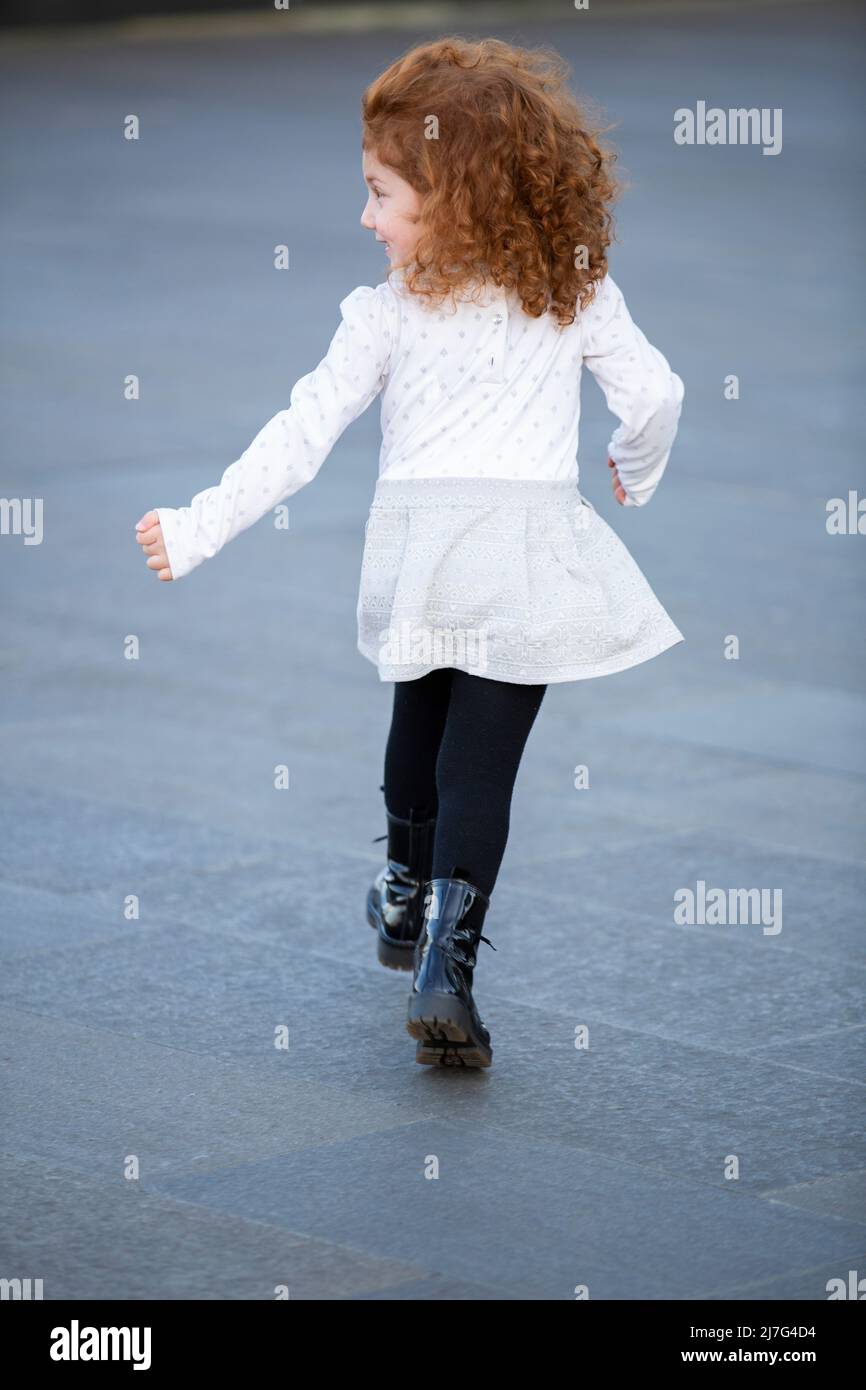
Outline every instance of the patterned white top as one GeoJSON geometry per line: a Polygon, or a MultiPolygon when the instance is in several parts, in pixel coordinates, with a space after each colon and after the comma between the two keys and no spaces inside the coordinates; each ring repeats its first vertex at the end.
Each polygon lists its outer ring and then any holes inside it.
{"type": "Polygon", "coordinates": [[[173,578],[181,578],[313,478],[345,429],[382,392],[379,475],[391,478],[472,477],[578,479],[577,453],[582,365],[587,366],[602,387],[609,409],[621,420],[607,447],[627,496],[625,505],[642,506],[651,499],[666,466],[679,421],[685,387],[663,356],[634,324],[618,286],[607,274],[588,309],[561,331],[549,313],[536,320],[526,315],[514,294],[486,285],[478,304],[465,297],[455,309],[432,308],[406,291],[399,269],[388,283],[357,287],[340,302],[342,318],[323,360],[292,388],[289,406],[271,418],[240,457],[226,469],[219,484],[199,492],[185,508],[157,508],[173,578]]]}

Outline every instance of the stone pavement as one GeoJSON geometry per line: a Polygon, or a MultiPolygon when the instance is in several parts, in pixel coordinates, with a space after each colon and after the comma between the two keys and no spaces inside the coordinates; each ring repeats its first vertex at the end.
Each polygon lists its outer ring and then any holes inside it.
{"type": "Polygon", "coordinates": [[[289,40],[42,42],[2,56],[15,139],[7,151],[6,497],[44,497],[43,543],[4,534],[0,1021],[4,1053],[0,1277],[43,1278],[46,1298],[271,1299],[278,1284],[300,1299],[571,1299],[582,1284],[593,1299],[826,1299],[826,1280],[866,1270],[863,1123],[864,857],[863,537],[827,535],[826,500],[865,488],[861,432],[862,254],[851,172],[859,94],[856,9],[831,5],[605,18],[496,30],[500,37],[553,44],[573,63],[576,82],[606,104],[630,179],[611,263],[635,318],[687,383],[681,430],[666,478],[648,509],[617,508],[604,462],[612,417],[587,377],[580,448],[582,488],[624,539],[687,641],[625,674],[550,689],[523,758],[508,849],[485,930],[498,947],[479,960],[477,1000],[494,1038],[493,1068],[466,1074],[418,1067],[404,1026],[406,978],[380,969],[362,903],[382,850],[381,769],[392,692],[355,650],[355,603],[366,510],[377,474],[378,406],[349,428],[313,483],[291,499],[288,533],[260,522],[182,583],[163,586],[146,572],[132,531],[147,507],[182,504],[221,475],[324,353],[349,289],[385,278],[378,245],[362,230],[358,108],[362,87],[414,37],[386,32],[289,40]],[[674,145],[673,110],[696,102],[784,108],[784,150],[674,145]],[[707,888],[782,890],[782,924],[678,924],[674,894],[707,888]],[[273,271],[273,246],[289,244],[292,270],[273,271]],[[126,114],[140,115],[141,140],[121,138],[126,114]],[[141,400],[123,400],[127,374],[140,376],[141,400]],[[728,373],[740,377],[739,401],[722,395],[728,373]],[[576,765],[589,767],[590,789],[573,788],[576,765]],[[289,767],[289,789],[274,789],[275,765],[289,767]]]}

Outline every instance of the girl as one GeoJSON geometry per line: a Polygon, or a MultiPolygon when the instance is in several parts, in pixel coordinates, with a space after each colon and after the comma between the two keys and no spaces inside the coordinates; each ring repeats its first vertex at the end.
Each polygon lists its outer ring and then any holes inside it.
{"type": "Polygon", "coordinates": [[[606,151],[567,89],[568,68],[554,52],[450,38],[416,47],[386,70],[363,94],[362,168],[369,195],[360,223],[382,242],[391,267],[383,283],[347,294],[329,351],[215,486],[198,493],[187,507],[150,510],[136,525],[148,566],[164,581],[181,578],[313,477],[348,424],[382,392],[380,471],[366,527],[357,613],[359,649],[394,686],[393,717],[383,762],[388,861],[368,893],[367,911],[384,965],[413,970],[407,1025],[420,1063],[487,1067],[492,1043],[471,994],[481,931],[505,849],[513,790],[522,753],[548,684],[601,676],[639,664],[684,640],[623,543],[578,490],[577,451],[581,368],[590,368],[619,422],[608,447],[614,494],[622,506],[645,506],[660,482],[677,428],[684,384],[634,323],[607,266],[615,188],[606,151]]]}

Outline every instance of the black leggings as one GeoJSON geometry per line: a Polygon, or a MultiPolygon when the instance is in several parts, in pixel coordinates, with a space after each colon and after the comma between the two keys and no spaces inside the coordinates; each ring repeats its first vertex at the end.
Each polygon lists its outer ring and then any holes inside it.
{"type": "Polygon", "coordinates": [[[524,748],[547,686],[523,685],[490,679],[450,668],[439,668],[418,679],[395,682],[393,716],[385,753],[384,787],[386,808],[392,815],[407,818],[412,807],[437,817],[431,877],[464,877],[488,895],[492,892],[507,843],[513,788],[524,748]]]}

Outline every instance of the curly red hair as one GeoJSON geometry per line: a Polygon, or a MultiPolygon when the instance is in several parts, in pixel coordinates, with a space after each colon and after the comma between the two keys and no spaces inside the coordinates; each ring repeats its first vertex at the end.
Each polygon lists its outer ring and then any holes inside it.
{"type": "Polygon", "coordinates": [[[549,48],[523,49],[489,37],[475,42],[452,36],[412,48],[371,83],[362,96],[362,146],[409,183],[423,199],[420,236],[405,281],[407,289],[439,305],[479,278],[518,292],[525,313],[536,318],[549,310],[562,328],[575,321],[578,303],[584,309],[607,271],[606,249],[614,238],[610,206],[620,190],[610,171],[617,155],[598,141],[601,128],[589,129],[585,113],[567,87],[570,67],[549,48]]]}

